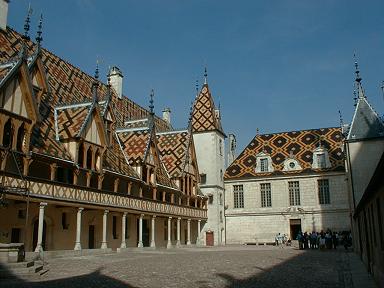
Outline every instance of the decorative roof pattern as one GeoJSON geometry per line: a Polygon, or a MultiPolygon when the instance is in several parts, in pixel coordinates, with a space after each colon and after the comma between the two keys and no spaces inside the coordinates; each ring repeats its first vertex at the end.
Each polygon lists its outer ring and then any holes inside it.
{"type": "Polygon", "coordinates": [[[129,160],[130,165],[143,163],[146,151],[149,144],[150,138],[150,133],[146,130],[137,130],[135,131],[123,131],[121,132],[117,131],[117,134],[120,140],[120,143],[129,160]]]}
{"type": "Polygon", "coordinates": [[[57,107],[55,110],[55,117],[57,120],[57,135],[62,139],[74,138],[78,136],[83,125],[89,113],[93,103],[88,103],[88,105],[81,105],[62,108],[58,109],[57,107]]]}
{"type": "Polygon", "coordinates": [[[103,165],[104,169],[106,169],[112,171],[116,173],[127,175],[127,176],[139,179],[139,177],[134,169],[128,164],[122,151],[115,137],[114,136],[111,145],[112,145],[111,149],[107,149],[105,152],[104,160],[103,165]]]}
{"type": "Polygon", "coordinates": [[[345,171],[344,162],[344,155],[342,150],[343,136],[340,128],[322,128],[320,129],[306,130],[260,135],[256,135],[248,145],[236,159],[227,169],[225,175],[225,179],[248,177],[262,177],[270,175],[278,175],[307,173],[323,171],[345,171]],[[331,167],[327,169],[312,169],[313,151],[318,147],[321,142],[322,147],[327,149],[329,157],[331,163],[331,167]],[[268,154],[271,158],[274,172],[269,172],[257,173],[255,168],[256,162],[256,155],[261,152],[268,154]],[[284,161],[292,155],[297,160],[302,168],[302,170],[287,171],[283,171],[284,165],[284,161]]]}
{"type": "Polygon", "coordinates": [[[192,114],[192,130],[194,133],[198,132],[211,131],[216,130],[224,134],[223,131],[220,120],[216,115],[214,103],[208,85],[204,84],[201,91],[195,101],[192,114]]]}
{"type": "Polygon", "coordinates": [[[190,134],[186,131],[177,131],[171,132],[157,134],[158,146],[161,156],[163,162],[165,166],[171,177],[181,177],[183,173],[183,170],[186,159],[189,141],[190,141],[190,134]]]}
{"type": "Polygon", "coordinates": [[[149,125],[149,122],[147,118],[143,119],[140,119],[136,120],[126,121],[124,123],[124,127],[129,129],[133,128],[137,128],[148,129],[149,125]]]}

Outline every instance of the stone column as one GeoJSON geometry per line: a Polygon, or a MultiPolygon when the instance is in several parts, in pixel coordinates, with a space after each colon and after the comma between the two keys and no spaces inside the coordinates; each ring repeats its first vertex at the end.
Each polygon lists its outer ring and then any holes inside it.
{"type": "Polygon", "coordinates": [[[81,233],[82,211],[85,209],[81,207],[79,207],[77,213],[77,218],[76,235],[76,240],[74,250],[81,250],[81,233]]]}
{"type": "Polygon", "coordinates": [[[191,245],[190,237],[191,235],[190,236],[191,232],[190,234],[191,230],[191,224],[190,226],[191,222],[191,219],[188,219],[187,222],[187,245],[191,245]]]}
{"type": "Polygon", "coordinates": [[[139,236],[138,247],[141,248],[143,247],[142,235],[143,231],[143,220],[144,214],[141,214],[139,220],[139,236]]]}
{"type": "Polygon", "coordinates": [[[126,222],[127,212],[124,212],[122,218],[122,234],[121,232],[122,236],[120,249],[121,248],[126,248],[126,222]]]}
{"type": "Polygon", "coordinates": [[[151,240],[150,247],[154,248],[156,247],[155,240],[155,231],[156,217],[157,216],[153,215],[151,221],[151,240]]]}
{"type": "Polygon", "coordinates": [[[47,207],[47,203],[43,202],[40,202],[39,210],[39,214],[38,231],[38,237],[37,244],[35,250],[35,252],[39,252],[43,251],[42,242],[43,238],[44,218],[44,210],[46,205],[47,207]]]}
{"type": "Polygon", "coordinates": [[[196,244],[198,244],[199,246],[201,239],[200,241],[201,233],[201,220],[199,219],[197,223],[197,237],[196,244]]]}
{"type": "Polygon", "coordinates": [[[181,246],[180,237],[180,226],[181,218],[179,218],[181,217],[177,218],[177,238],[176,247],[180,247],[181,246]]]}
{"type": "Polygon", "coordinates": [[[171,235],[171,223],[172,217],[169,217],[168,220],[168,235],[167,248],[172,248],[171,235]]]}
{"type": "Polygon", "coordinates": [[[107,216],[109,212],[109,210],[105,210],[103,216],[103,234],[101,249],[105,249],[109,248],[107,246],[107,218],[108,220],[107,216]]]}

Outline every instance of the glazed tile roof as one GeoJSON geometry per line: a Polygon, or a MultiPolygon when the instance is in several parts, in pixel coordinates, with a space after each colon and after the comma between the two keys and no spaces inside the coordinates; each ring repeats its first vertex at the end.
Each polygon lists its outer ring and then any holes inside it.
{"type": "Polygon", "coordinates": [[[111,148],[106,150],[105,153],[103,165],[103,168],[112,171],[116,173],[122,174],[135,178],[139,179],[139,177],[134,169],[128,164],[119,144],[114,136],[111,144],[112,146],[111,148]]]}
{"type": "Polygon", "coordinates": [[[340,128],[322,128],[320,129],[304,130],[270,134],[256,135],[244,150],[226,170],[225,179],[229,179],[247,177],[264,177],[270,175],[296,174],[317,172],[322,171],[345,171],[344,162],[344,155],[342,150],[343,146],[343,136],[340,128]],[[318,147],[320,142],[322,146],[327,149],[331,163],[331,167],[327,169],[312,169],[313,151],[318,147]],[[256,155],[263,151],[271,157],[274,172],[261,173],[257,173],[255,168],[256,162],[256,155]],[[290,157],[292,153],[302,168],[301,170],[291,171],[283,171],[283,164],[286,159],[290,157]]]}
{"type": "Polygon", "coordinates": [[[189,143],[191,139],[189,132],[187,130],[183,131],[175,131],[157,134],[158,144],[159,150],[164,164],[171,177],[181,177],[184,171],[183,171],[188,154],[189,143]]]}
{"type": "Polygon", "coordinates": [[[199,94],[194,103],[192,115],[192,130],[195,134],[197,132],[212,131],[216,130],[224,134],[221,124],[220,118],[216,117],[215,108],[212,96],[209,89],[208,84],[204,84],[199,94]]]}
{"type": "Polygon", "coordinates": [[[124,151],[128,158],[130,165],[143,163],[148,146],[149,148],[150,134],[147,130],[121,130],[116,132],[120,140],[120,143],[124,151]]]}
{"type": "Polygon", "coordinates": [[[56,108],[55,111],[55,117],[57,120],[57,135],[60,139],[64,139],[73,138],[77,137],[81,131],[81,129],[86,119],[89,114],[92,107],[92,103],[86,103],[82,105],[73,105],[64,107],[56,108]]]}

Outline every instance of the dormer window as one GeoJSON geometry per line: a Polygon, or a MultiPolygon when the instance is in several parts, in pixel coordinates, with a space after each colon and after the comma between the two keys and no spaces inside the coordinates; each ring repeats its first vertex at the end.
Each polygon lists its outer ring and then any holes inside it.
{"type": "Polygon", "coordinates": [[[313,159],[312,168],[315,169],[326,169],[331,167],[331,163],[330,162],[328,153],[327,149],[321,146],[320,146],[314,150],[313,155],[313,159]]]}
{"type": "Polygon", "coordinates": [[[288,158],[284,161],[283,171],[294,171],[301,170],[302,168],[300,164],[297,160],[297,159],[292,156],[288,158]]]}
{"type": "Polygon", "coordinates": [[[262,152],[256,155],[256,172],[259,173],[272,172],[274,171],[272,163],[272,160],[270,156],[264,152],[262,152]]]}

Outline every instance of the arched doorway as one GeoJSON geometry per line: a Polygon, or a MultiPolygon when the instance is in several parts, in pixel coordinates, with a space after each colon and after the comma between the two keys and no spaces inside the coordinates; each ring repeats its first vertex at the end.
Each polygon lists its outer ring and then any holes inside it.
{"type": "MultiPolygon", "coordinates": [[[[38,237],[38,231],[39,221],[37,218],[34,222],[33,227],[33,245],[32,250],[36,249],[38,237]]],[[[45,219],[43,222],[43,231],[42,244],[42,248],[45,252],[46,248],[46,229],[47,227],[45,219]]]]}

